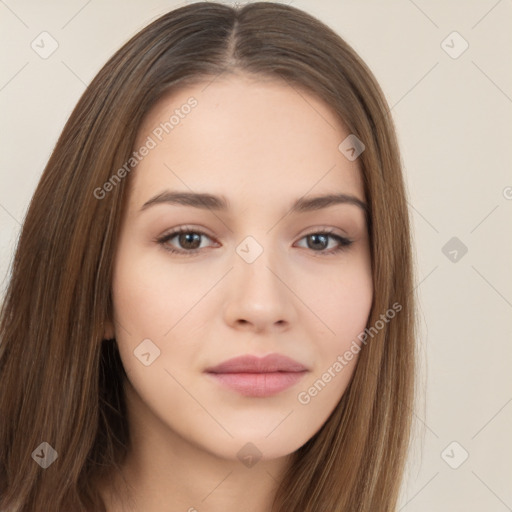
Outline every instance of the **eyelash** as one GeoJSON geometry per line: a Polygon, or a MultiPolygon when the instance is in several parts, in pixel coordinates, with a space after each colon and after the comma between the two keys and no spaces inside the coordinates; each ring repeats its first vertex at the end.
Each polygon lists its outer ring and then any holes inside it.
{"type": "MultiPolygon", "coordinates": [[[[200,230],[183,227],[156,239],[154,240],[166,251],[175,254],[186,256],[193,256],[202,251],[201,249],[185,250],[178,250],[167,245],[168,241],[181,234],[197,234],[211,239],[210,235],[200,230]]],[[[304,235],[301,239],[314,235],[327,235],[328,237],[336,239],[339,243],[339,245],[333,249],[327,250],[315,251],[311,249],[312,253],[318,253],[319,256],[327,256],[335,254],[347,249],[354,241],[336,234],[331,231],[327,230],[322,231],[315,231],[304,235]]]]}

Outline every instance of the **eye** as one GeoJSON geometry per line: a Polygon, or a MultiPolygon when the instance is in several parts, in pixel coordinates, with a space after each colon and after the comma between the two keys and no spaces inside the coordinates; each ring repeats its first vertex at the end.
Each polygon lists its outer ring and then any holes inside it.
{"type": "MultiPolygon", "coordinates": [[[[188,256],[192,256],[200,252],[206,247],[202,243],[202,238],[207,238],[211,240],[211,237],[201,230],[190,228],[185,226],[177,229],[154,240],[159,244],[168,252],[188,256]],[[178,248],[170,243],[174,238],[180,247],[178,248]]],[[[337,253],[349,247],[354,241],[336,234],[331,231],[316,231],[304,236],[300,241],[306,240],[306,248],[319,255],[328,255],[337,253]],[[334,247],[329,247],[329,240],[335,241],[334,247]]]]}
{"type": "Polygon", "coordinates": [[[164,249],[172,253],[176,253],[184,255],[193,255],[200,251],[201,247],[201,237],[211,238],[206,233],[200,230],[184,227],[182,227],[161,237],[156,240],[164,249]],[[169,242],[176,238],[177,242],[182,248],[178,249],[169,244],[169,242]]]}
{"type": "Polygon", "coordinates": [[[337,253],[349,247],[354,241],[336,234],[331,231],[320,231],[318,232],[313,232],[305,236],[300,240],[306,239],[306,246],[320,255],[328,255],[337,253]],[[327,251],[329,243],[329,239],[333,240],[337,243],[327,251]]]}

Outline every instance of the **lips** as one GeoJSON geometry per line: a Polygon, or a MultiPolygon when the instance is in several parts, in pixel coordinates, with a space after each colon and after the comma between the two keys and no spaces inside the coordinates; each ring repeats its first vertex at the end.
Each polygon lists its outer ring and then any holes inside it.
{"type": "Polygon", "coordinates": [[[254,397],[267,397],[277,394],[294,385],[309,371],[307,367],[292,359],[280,354],[271,354],[262,358],[250,355],[241,356],[225,361],[219,365],[205,369],[206,374],[220,384],[245,396],[254,397]]]}
{"type": "Polygon", "coordinates": [[[205,371],[209,373],[262,373],[285,372],[297,372],[308,371],[307,367],[288,357],[278,354],[271,354],[261,358],[250,355],[240,356],[226,361],[214,367],[208,368],[205,371]]]}

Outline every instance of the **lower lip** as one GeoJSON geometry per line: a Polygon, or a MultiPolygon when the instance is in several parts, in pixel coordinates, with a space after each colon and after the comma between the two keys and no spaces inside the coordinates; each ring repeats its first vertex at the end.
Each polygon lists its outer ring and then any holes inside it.
{"type": "Polygon", "coordinates": [[[268,397],[279,393],[295,385],[308,372],[305,371],[301,372],[285,372],[263,373],[207,373],[223,385],[228,387],[245,396],[252,397],[268,397]]]}

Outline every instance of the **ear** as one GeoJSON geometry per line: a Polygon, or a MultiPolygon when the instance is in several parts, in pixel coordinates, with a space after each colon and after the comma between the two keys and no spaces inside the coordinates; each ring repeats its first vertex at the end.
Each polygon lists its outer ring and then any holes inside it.
{"type": "Polygon", "coordinates": [[[109,320],[106,320],[104,324],[104,328],[103,339],[107,340],[114,339],[115,337],[115,331],[113,323],[109,320]]]}

